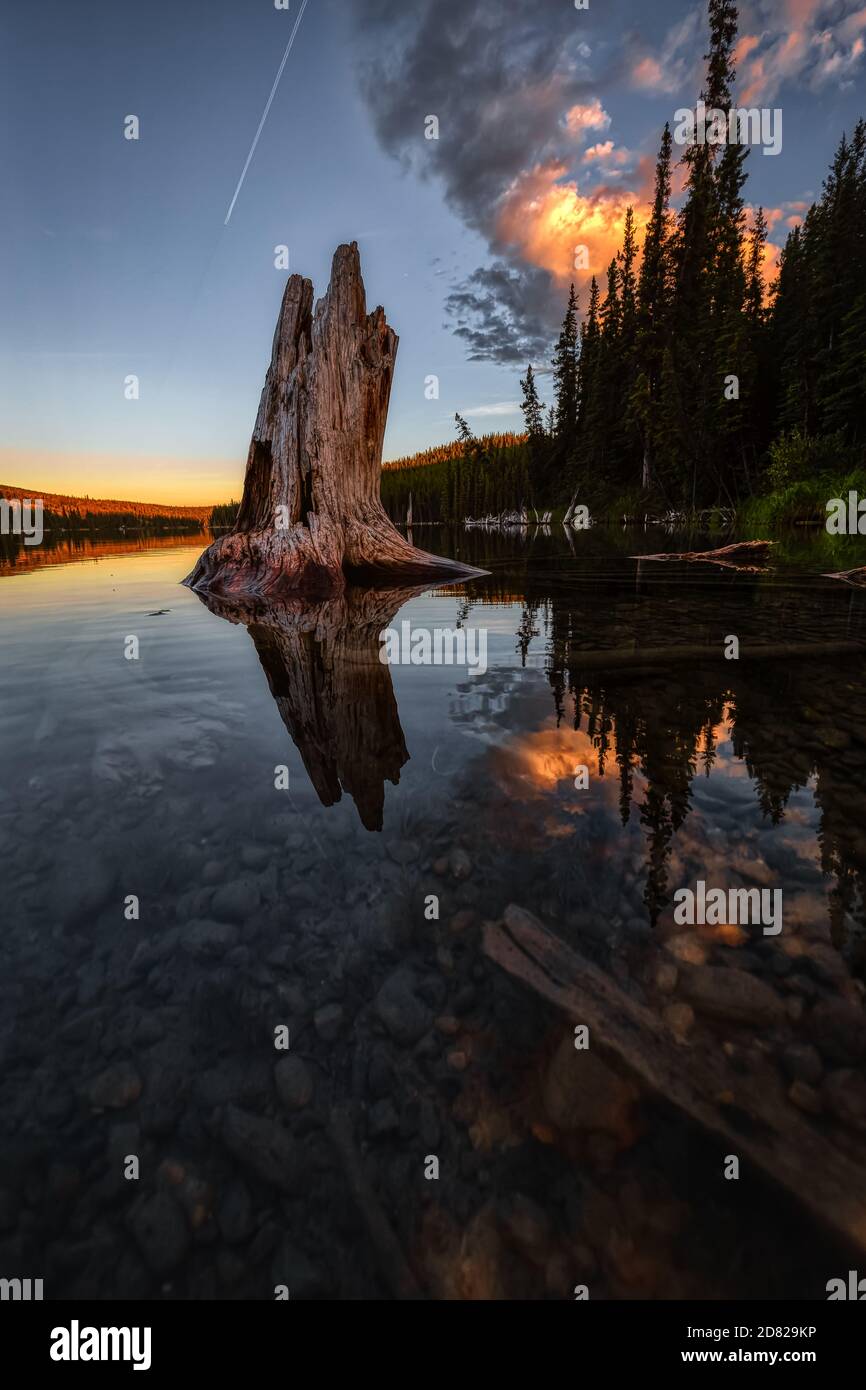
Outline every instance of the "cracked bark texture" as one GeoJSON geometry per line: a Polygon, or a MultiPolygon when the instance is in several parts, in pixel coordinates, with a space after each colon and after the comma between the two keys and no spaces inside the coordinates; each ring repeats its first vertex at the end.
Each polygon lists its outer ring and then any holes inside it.
{"type": "Polygon", "coordinates": [[[398,339],[380,306],[368,315],[356,242],[335,251],[328,291],[314,306],[311,280],[293,274],[286,285],[248,456],[242,502],[232,531],[212,543],[184,582],[193,589],[226,596],[277,597],[293,592],[325,595],[342,591],[349,573],[355,578],[436,579],[485,573],[415,548],[393,526],[380,501],[381,456],[398,339]]]}

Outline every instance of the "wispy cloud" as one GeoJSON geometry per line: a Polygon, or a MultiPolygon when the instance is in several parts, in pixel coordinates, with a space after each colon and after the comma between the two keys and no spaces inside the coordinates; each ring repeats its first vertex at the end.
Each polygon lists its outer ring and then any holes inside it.
{"type": "Polygon", "coordinates": [[[520,403],[513,401],[506,401],[466,408],[460,413],[468,418],[481,417],[489,417],[510,415],[520,411],[520,403]]]}
{"type": "Polygon", "coordinates": [[[690,84],[698,52],[698,38],[703,20],[703,8],[695,6],[686,17],[668,30],[657,53],[643,52],[635,57],[631,70],[631,79],[634,86],[650,92],[672,93],[690,84]]]}

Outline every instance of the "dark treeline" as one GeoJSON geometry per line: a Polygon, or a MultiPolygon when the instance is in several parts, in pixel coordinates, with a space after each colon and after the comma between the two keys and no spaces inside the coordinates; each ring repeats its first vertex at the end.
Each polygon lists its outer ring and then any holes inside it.
{"type": "MultiPolygon", "coordinates": [[[[669,126],[664,129],[656,168],[655,193],[639,265],[631,211],[627,216],[622,247],[609,266],[604,298],[593,278],[585,322],[577,334],[570,304],[557,350],[557,434],[549,455],[580,487],[599,477],[618,494],[648,489],[674,508],[740,503],[766,484],[785,485],[824,467],[837,471],[861,465],[866,439],[866,124],[860,121],[850,140],[843,135],[819,200],[787,238],[777,281],[768,297],[762,272],[768,229],[761,208],[747,220],[744,193],[748,147],[734,143],[686,145],[683,157],[686,193],[677,214],[669,209],[673,146],[669,126]]],[[[737,12],[730,0],[710,0],[705,107],[727,113],[732,108],[737,12]]]]}
{"type": "Polygon", "coordinates": [[[411,496],[412,518],[415,523],[439,522],[471,516],[498,514],[517,505],[516,498],[532,505],[535,489],[529,448],[524,436],[511,433],[488,434],[476,440],[465,421],[457,416],[459,439],[415,456],[384,465],[381,477],[381,494],[384,507],[395,521],[406,521],[411,496]]]}
{"type": "Polygon", "coordinates": [[[240,502],[232,500],[227,503],[215,505],[211,510],[210,519],[210,525],[211,529],[232,528],[236,520],[240,502]]]}
{"type": "MultiPolygon", "coordinates": [[[[452,465],[459,476],[430,490],[439,520],[529,505],[593,504],[684,509],[740,505],[756,495],[829,474],[841,478],[864,466],[866,431],[866,121],[839,143],[819,199],[787,237],[777,278],[768,294],[763,279],[768,227],[761,207],[749,217],[744,196],[749,147],[732,142],[683,146],[684,197],[679,212],[669,206],[675,150],[668,124],[661,135],[651,212],[640,248],[632,208],[627,211],[622,246],[607,267],[604,292],[593,276],[583,317],[573,285],[553,361],[555,402],[545,416],[531,365],[521,383],[527,438],[494,461],[480,442],[464,439],[452,465]]],[[[731,0],[709,0],[709,42],[704,100],[707,109],[728,113],[736,104],[733,94],[737,11],[731,0]]],[[[404,502],[407,471],[389,481],[389,496],[404,502]]]]}
{"type": "Polygon", "coordinates": [[[171,532],[177,534],[201,534],[205,528],[203,520],[195,517],[160,513],[144,514],[132,512],[84,511],[71,510],[59,512],[45,508],[43,512],[43,525],[46,532],[61,532],[72,535],[82,532],[104,532],[109,533],[131,531],[137,534],[150,535],[162,532],[171,532]]]}

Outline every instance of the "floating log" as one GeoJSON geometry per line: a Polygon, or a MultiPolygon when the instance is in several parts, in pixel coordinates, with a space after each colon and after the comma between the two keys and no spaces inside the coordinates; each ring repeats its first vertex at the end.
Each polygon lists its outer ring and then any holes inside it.
{"type": "Polygon", "coordinates": [[[184,582],[191,588],[221,595],[281,596],[294,591],[325,595],[342,591],[346,572],[410,579],[472,576],[485,573],[415,548],[393,526],[380,501],[381,456],[397,343],[381,306],[368,315],[357,244],[339,246],[334,256],[329,289],[313,308],[312,281],[293,274],[286,285],[248,456],[242,501],[233,530],[212,543],[184,582]]]}
{"type": "Polygon", "coordinates": [[[529,988],[561,1009],[575,1023],[589,1025],[592,1043],[657,1095],[724,1142],[724,1151],[747,1157],[774,1183],[786,1189],[820,1222],[866,1253],[866,1169],[841,1152],[787,1100],[780,1077],[767,1063],[756,1075],[737,1071],[721,1048],[697,1045],[680,1047],[655,1013],[626,994],[610,976],[567,946],[524,909],[510,905],[500,923],[486,922],[482,933],[485,953],[529,988]]]}
{"type": "Polygon", "coordinates": [[[866,587],[866,566],[840,572],[831,573],[822,577],[825,577],[842,581],[857,587],[866,587]]]}
{"type": "MultiPolygon", "coordinates": [[[[576,670],[607,670],[665,666],[679,662],[695,663],[726,660],[723,643],[713,644],[685,644],[663,647],[635,647],[631,649],[585,650],[575,646],[569,646],[569,659],[576,670]]],[[[740,646],[739,662],[763,660],[813,660],[836,656],[866,656],[866,642],[850,638],[819,642],[760,643],[755,645],[740,646]]]]}
{"type": "Polygon", "coordinates": [[[777,542],[757,540],[753,541],[735,543],[714,550],[698,552],[659,553],[629,557],[638,560],[671,561],[704,561],[728,567],[740,568],[765,562],[770,557],[772,548],[777,542]]]}

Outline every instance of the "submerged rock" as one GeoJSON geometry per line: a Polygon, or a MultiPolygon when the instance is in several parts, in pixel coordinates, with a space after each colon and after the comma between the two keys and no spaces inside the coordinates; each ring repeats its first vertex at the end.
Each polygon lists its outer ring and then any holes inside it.
{"type": "Polygon", "coordinates": [[[381,986],[376,999],[376,1012],[391,1036],[402,1045],[412,1045],[431,1027],[434,1015],[416,994],[417,985],[414,972],[405,967],[399,967],[381,986]]]}
{"type": "Polygon", "coordinates": [[[565,1133],[603,1131],[624,1141],[630,1140],[634,1131],[632,1115],[636,1094],[635,1088],[591,1051],[575,1050],[573,1037],[566,1034],[549,1063],[543,1085],[543,1099],[545,1111],[550,1122],[565,1133]]]}
{"type": "Polygon", "coordinates": [[[845,1064],[859,1061],[866,1051],[866,1015],[861,1007],[840,999],[823,1000],[814,1006],[808,1018],[808,1028],[813,1040],[823,1055],[833,1062],[845,1064]]]}
{"type": "Polygon", "coordinates": [[[235,945],[238,939],[238,928],[225,922],[201,920],[191,922],[181,931],[180,944],[189,954],[199,959],[209,959],[221,956],[235,945]]]}
{"type": "Polygon", "coordinates": [[[826,1107],[835,1118],[848,1127],[861,1133],[866,1132],[866,1080],[860,1072],[853,1069],[847,1068],[829,1073],[824,1081],[821,1094],[826,1107]]]}
{"type": "Polygon", "coordinates": [[[276,1120],[254,1116],[235,1106],[228,1106],[223,1125],[223,1139],[226,1147],[239,1164],[267,1183],[289,1194],[297,1190],[303,1170],[301,1156],[293,1138],[276,1120]]]}
{"type": "Polygon", "coordinates": [[[333,1042],[338,1037],[342,1027],[344,1014],[343,1007],[335,1002],[324,1006],[317,1010],[314,1016],[314,1026],[319,1037],[326,1042],[333,1042]]]}
{"type": "Polygon", "coordinates": [[[274,1067],[274,1079],[278,1095],[283,1105],[289,1110],[299,1110],[308,1104],[314,1094],[314,1082],[312,1073],[307,1065],[302,1059],[288,1056],[279,1060],[274,1067]]]}
{"type": "Polygon", "coordinates": [[[181,1208],[167,1192],[160,1191],[139,1200],[134,1207],[130,1216],[130,1228],[148,1267],[152,1273],[161,1276],[176,1268],[186,1257],[190,1243],[189,1231],[181,1208]]]}
{"type": "Polygon", "coordinates": [[[128,1063],[119,1063],[108,1068],[92,1080],[87,1089],[87,1096],[91,1105],[97,1108],[121,1109],[135,1102],[142,1093],[142,1081],[134,1067],[128,1063]]]}
{"type": "Polygon", "coordinates": [[[767,984],[744,971],[726,967],[698,966],[683,976],[682,993],[698,1013],[720,1021],[741,1025],[774,1026],[784,1018],[784,1007],[779,997],[767,984]]]}

